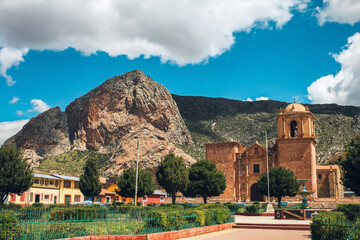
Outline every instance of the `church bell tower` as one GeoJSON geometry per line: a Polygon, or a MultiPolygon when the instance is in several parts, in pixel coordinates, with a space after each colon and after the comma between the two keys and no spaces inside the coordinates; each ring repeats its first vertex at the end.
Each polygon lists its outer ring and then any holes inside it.
{"type": "Polygon", "coordinates": [[[284,109],[280,109],[280,113],[277,116],[277,158],[279,166],[283,166],[293,171],[298,179],[308,179],[309,181],[305,183],[306,187],[306,190],[314,192],[314,197],[317,196],[316,159],[316,148],[314,118],[313,114],[309,110],[309,108],[295,102],[290,104],[284,109]]]}

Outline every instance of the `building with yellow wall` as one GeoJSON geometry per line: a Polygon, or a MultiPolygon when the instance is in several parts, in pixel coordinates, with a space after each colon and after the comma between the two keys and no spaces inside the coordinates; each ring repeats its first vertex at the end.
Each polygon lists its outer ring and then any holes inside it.
{"type": "Polygon", "coordinates": [[[34,174],[33,179],[33,185],[25,192],[20,196],[15,194],[11,194],[9,198],[9,202],[22,205],[27,205],[35,203],[52,204],[59,204],[59,198],[60,182],[59,178],[51,175],[38,174],[34,174]]]}
{"type": "Polygon", "coordinates": [[[59,204],[64,204],[79,203],[84,201],[84,197],[79,188],[79,182],[81,180],[77,177],[60,175],[56,174],[52,174],[52,176],[57,177],[59,180],[59,187],[60,185],[59,194],[59,204]]]}

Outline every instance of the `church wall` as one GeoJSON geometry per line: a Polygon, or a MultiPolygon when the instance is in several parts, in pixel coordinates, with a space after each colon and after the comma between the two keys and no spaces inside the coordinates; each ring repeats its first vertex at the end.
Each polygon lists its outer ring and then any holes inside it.
{"type": "Polygon", "coordinates": [[[236,184],[235,173],[236,165],[235,167],[236,158],[236,154],[244,151],[244,146],[238,143],[234,142],[228,142],[224,143],[216,143],[206,144],[206,159],[216,163],[218,169],[220,169],[224,174],[226,178],[227,183],[227,187],[223,194],[219,197],[229,199],[230,196],[232,201],[235,201],[235,190],[236,184]]]}

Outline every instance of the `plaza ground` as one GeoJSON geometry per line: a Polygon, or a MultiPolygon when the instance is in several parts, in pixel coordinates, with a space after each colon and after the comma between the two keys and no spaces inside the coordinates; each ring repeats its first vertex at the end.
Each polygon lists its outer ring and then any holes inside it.
{"type": "Polygon", "coordinates": [[[237,239],[246,240],[251,240],[258,239],[256,240],[267,239],[286,240],[290,239],[295,240],[310,240],[311,236],[310,231],[287,230],[257,229],[228,229],[230,230],[225,230],[196,236],[187,238],[183,238],[180,240],[239,240],[237,239]]]}

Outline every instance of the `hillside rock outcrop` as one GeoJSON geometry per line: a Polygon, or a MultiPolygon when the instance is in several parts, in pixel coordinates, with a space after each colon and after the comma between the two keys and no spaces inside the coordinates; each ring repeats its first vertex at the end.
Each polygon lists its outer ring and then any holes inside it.
{"type": "Polygon", "coordinates": [[[139,70],[136,70],[125,74],[108,79],[102,84],[81,97],[76,99],[66,107],[66,111],[62,112],[59,107],[52,108],[32,119],[25,125],[21,131],[6,141],[5,144],[13,144],[22,149],[32,150],[34,153],[27,156],[36,156],[37,160],[30,159],[34,166],[38,165],[37,161],[43,157],[55,156],[70,150],[91,150],[103,153],[112,153],[104,174],[109,176],[118,173],[127,167],[133,166],[136,160],[137,138],[142,142],[140,152],[143,166],[150,169],[156,167],[163,156],[168,153],[173,152],[184,157],[188,165],[195,161],[192,158],[174,145],[188,145],[192,142],[190,134],[171,95],[165,87],[159,84],[139,70]],[[147,133],[142,134],[143,130],[147,133]]]}

